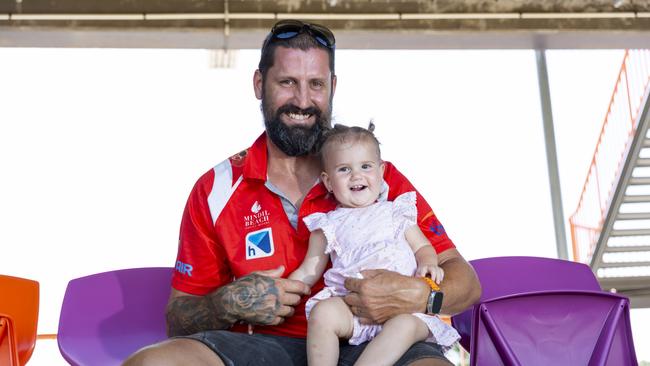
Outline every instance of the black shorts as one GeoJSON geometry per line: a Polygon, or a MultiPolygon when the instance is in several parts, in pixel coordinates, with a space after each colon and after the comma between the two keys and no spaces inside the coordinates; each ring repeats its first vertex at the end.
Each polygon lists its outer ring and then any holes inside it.
{"type": "MultiPolygon", "coordinates": [[[[197,340],[208,346],[219,356],[226,366],[261,365],[302,365],[307,365],[306,340],[302,338],[294,338],[261,334],[249,334],[226,331],[207,331],[184,337],[197,340]]],[[[398,361],[395,365],[404,366],[422,358],[435,358],[447,361],[439,345],[425,342],[418,342],[411,347],[398,361]]],[[[338,366],[352,366],[363,351],[367,343],[355,346],[341,342],[338,366]]]]}

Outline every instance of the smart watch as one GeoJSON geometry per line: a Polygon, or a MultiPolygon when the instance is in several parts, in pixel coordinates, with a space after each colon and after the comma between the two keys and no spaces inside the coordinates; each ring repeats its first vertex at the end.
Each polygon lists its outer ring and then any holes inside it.
{"type": "Polygon", "coordinates": [[[425,277],[421,277],[427,284],[430,287],[431,291],[428,298],[427,302],[426,311],[427,314],[436,314],[440,313],[442,305],[443,299],[443,293],[438,285],[431,278],[425,277]]]}
{"type": "Polygon", "coordinates": [[[443,292],[434,290],[432,289],[429,295],[427,303],[426,312],[428,314],[436,314],[440,313],[442,305],[443,299],[443,292]]]}

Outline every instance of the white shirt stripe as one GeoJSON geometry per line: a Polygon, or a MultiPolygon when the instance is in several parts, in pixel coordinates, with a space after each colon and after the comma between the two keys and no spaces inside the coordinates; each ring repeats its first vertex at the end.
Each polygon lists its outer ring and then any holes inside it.
{"type": "Polygon", "coordinates": [[[243,175],[239,177],[239,178],[233,186],[232,184],[232,169],[229,158],[220,163],[213,168],[215,176],[212,189],[208,197],[208,203],[213,223],[214,225],[226,204],[243,179],[243,175]]]}

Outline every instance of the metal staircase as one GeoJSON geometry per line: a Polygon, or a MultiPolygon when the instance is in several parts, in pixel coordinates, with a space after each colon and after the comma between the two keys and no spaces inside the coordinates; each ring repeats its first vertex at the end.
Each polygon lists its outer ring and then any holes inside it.
{"type": "Polygon", "coordinates": [[[584,187],[578,208],[570,219],[574,256],[574,260],[589,264],[595,273],[603,289],[620,293],[630,298],[633,307],[650,307],[650,97],[650,50],[631,50],[626,53],[584,187]]]}

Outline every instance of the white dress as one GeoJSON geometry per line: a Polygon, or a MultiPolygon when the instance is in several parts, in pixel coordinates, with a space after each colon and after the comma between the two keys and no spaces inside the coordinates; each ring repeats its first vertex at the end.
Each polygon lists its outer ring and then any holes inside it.
{"type": "MultiPolygon", "coordinates": [[[[343,284],[346,277],[362,278],[360,271],[368,269],[384,269],[394,271],[409,276],[413,275],[417,267],[415,256],[405,237],[405,230],[417,223],[416,192],[408,192],[399,196],[393,202],[385,201],[361,208],[346,208],[340,207],[327,213],[314,213],[302,219],[310,231],[322,229],[327,240],[326,253],[330,254],[332,266],[324,275],[325,288],[308,300],[305,307],[307,318],[314,305],[322,300],[335,296],[343,296],[348,293],[343,284]]],[[[460,337],[456,331],[437,317],[414,312],[414,315],[426,323],[430,331],[427,341],[434,342],[442,346],[445,350],[453,345],[460,337]]],[[[355,345],[371,340],[382,329],[381,325],[373,325],[361,324],[356,316],[354,318],[354,328],[349,343],[355,345]]]]}

